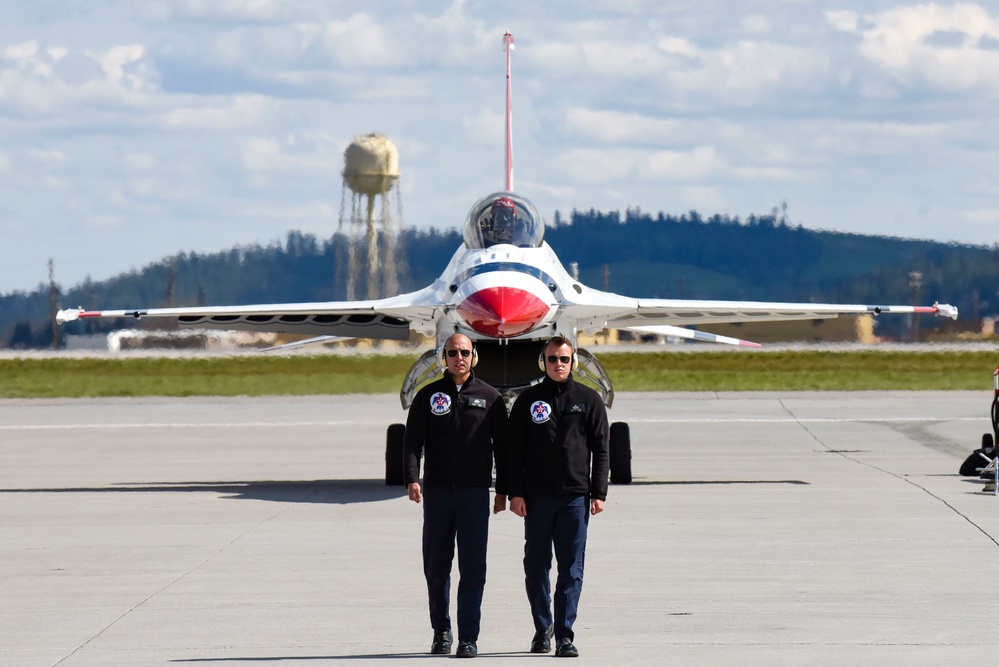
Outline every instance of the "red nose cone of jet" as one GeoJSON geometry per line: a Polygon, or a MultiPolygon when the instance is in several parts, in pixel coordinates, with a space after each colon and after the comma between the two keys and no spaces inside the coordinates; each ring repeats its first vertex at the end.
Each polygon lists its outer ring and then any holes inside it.
{"type": "Polygon", "coordinates": [[[515,336],[531,331],[542,321],[549,311],[549,305],[531,293],[522,289],[509,287],[492,287],[479,290],[468,297],[457,307],[457,311],[473,330],[488,336],[502,338],[515,336]]]}

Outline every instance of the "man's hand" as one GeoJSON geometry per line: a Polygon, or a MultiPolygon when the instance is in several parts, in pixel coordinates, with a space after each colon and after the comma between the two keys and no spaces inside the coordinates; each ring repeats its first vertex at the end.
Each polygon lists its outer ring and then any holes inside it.
{"type": "Polygon", "coordinates": [[[422,497],[420,483],[415,482],[408,485],[408,496],[410,500],[417,503],[421,502],[422,497]]]}
{"type": "Polygon", "coordinates": [[[494,501],[493,513],[496,514],[505,510],[507,506],[507,496],[503,494],[496,493],[494,501]]]}
{"type": "Polygon", "coordinates": [[[591,515],[596,515],[604,510],[604,500],[592,499],[591,502],[591,515]]]}
{"type": "Polygon", "coordinates": [[[522,497],[514,497],[510,499],[510,510],[518,516],[525,517],[527,512],[525,502],[522,497]]]}

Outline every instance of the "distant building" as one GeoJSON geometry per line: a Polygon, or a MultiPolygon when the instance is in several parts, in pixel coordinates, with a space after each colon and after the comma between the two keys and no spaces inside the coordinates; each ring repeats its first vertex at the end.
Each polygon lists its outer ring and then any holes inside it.
{"type": "Polygon", "coordinates": [[[165,349],[174,350],[234,350],[245,348],[267,347],[273,345],[277,339],[277,335],[272,333],[245,332],[195,329],[170,331],[164,330],[146,330],[127,329],[110,332],[107,336],[106,345],[108,350],[114,352],[133,350],[165,349]]]}

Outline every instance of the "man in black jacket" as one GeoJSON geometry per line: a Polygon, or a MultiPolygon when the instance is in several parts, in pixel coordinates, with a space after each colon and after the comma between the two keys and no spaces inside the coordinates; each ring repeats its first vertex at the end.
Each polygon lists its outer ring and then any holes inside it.
{"type": "Polygon", "coordinates": [[[430,617],[434,633],[431,654],[450,654],[452,638],[449,611],[450,577],[456,541],[460,576],[457,595],[458,657],[476,657],[480,624],[480,609],[485,581],[489,512],[488,504],[494,457],[497,471],[494,513],[506,510],[506,455],[508,423],[505,405],[498,391],[473,375],[472,368],[478,359],[469,337],[455,333],[444,342],[440,362],[446,366],[444,377],[420,390],[412,403],[405,432],[405,479],[410,500],[424,503],[423,549],[424,569],[428,589],[430,617]],[[424,473],[422,490],[419,479],[421,453],[424,458],[424,473]]]}
{"type": "Polygon", "coordinates": [[[559,334],[545,344],[539,363],[546,372],[545,380],[518,396],[510,415],[510,459],[509,490],[511,511],[525,519],[525,582],[536,632],[530,649],[532,653],[546,653],[551,650],[551,636],[555,635],[557,657],[578,657],[572,628],[582,587],[584,554],[589,516],[603,511],[608,486],[609,434],[606,411],[600,396],[593,390],[575,382],[570,372],[577,364],[576,353],[570,342],[559,334]],[[554,600],[554,617],[550,592],[550,575],[553,544],[558,568],[554,600]]]}

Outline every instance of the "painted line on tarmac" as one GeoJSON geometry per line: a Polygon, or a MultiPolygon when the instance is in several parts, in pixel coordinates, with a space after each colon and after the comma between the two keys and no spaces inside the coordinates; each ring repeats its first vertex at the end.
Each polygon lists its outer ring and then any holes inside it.
{"type": "Polygon", "coordinates": [[[349,426],[371,424],[371,421],[306,421],[302,422],[226,422],[180,423],[176,422],[164,423],[105,423],[61,424],[0,425],[0,431],[21,430],[74,430],[89,429],[93,430],[106,429],[142,429],[187,428],[265,428],[349,426]]]}
{"type": "MultiPolygon", "coordinates": [[[[260,422],[217,422],[109,423],[0,425],[0,431],[33,430],[107,430],[186,428],[270,428],[325,427],[373,425],[373,421],[343,420],[338,421],[260,422]]],[[[685,423],[736,424],[756,423],[765,424],[842,423],[859,423],[882,422],[903,423],[972,421],[982,421],[982,417],[908,417],[888,418],[868,417],[846,418],[783,418],[644,418],[626,419],[629,424],[681,424],[685,423]]]]}
{"type": "Polygon", "coordinates": [[[648,418],[626,419],[627,423],[780,423],[844,423],[899,422],[932,422],[975,421],[986,420],[981,417],[897,417],[893,418],[869,417],[815,418],[795,418],[784,417],[780,418],[648,418]]]}

